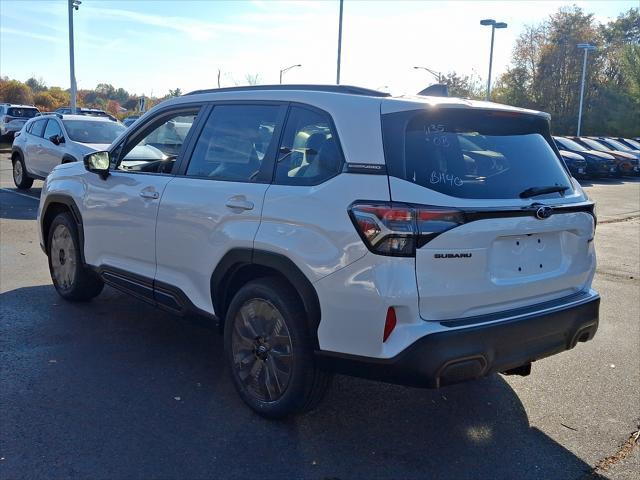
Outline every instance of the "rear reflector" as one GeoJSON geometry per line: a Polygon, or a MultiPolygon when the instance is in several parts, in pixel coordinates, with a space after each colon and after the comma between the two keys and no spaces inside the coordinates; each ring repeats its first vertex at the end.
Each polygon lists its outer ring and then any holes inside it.
{"type": "Polygon", "coordinates": [[[395,310],[393,307],[389,307],[387,312],[384,330],[383,338],[383,342],[387,342],[386,341],[393,331],[397,323],[395,310]]]}

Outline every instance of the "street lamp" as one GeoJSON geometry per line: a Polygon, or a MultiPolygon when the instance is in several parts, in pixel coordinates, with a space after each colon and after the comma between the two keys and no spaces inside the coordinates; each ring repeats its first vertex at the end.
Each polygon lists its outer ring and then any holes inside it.
{"type": "Polygon", "coordinates": [[[484,26],[491,26],[492,28],[491,39],[490,56],[488,78],[487,83],[486,100],[489,101],[490,97],[491,82],[492,68],[492,61],[493,53],[494,39],[495,29],[507,28],[507,23],[501,22],[497,22],[492,19],[485,19],[480,21],[480,24],[484,26]]]}
{"type": "Polygon", "coordinates": [[[442,79],[441,73],[433,70],[429,68],[422,66],[416,66],[412,67],[415,69],[419,69],[424,70],[433,75],[437,79],[438,83],[441,83],[441,79],[442,79]]]}
{"type": "Polygon", "coordinates": [[[596,46],[586,43],[578,44],[576,48],[584,50],[583,66],[582,75],[580,95],[579,112],[578,118],[577,133],[576,135],[579,137],[581,132],[582,108],[583,104],[584,86],[588,52],[591,51],[596,50],[596,46]]]}
{"type": "Polygon", "coordinates": [[[280,72],[279,83],[282,84],[282,80],[283,74],[292,69],[296,67],[300,67],[303,65],[299,64],[295,64],[297,65],[293,65],[280,70],[280,72]]]}
{"type": "Polygon", "coordinates": [[[343,15],[343,0],[340,0],[339,9],[339,19],[338,38],[337,61],[337,69],[336,84],[339,85],[340,83],[341,58],[342,31],[343,15]]]}
{"type": "Polygon", "coordinates": [[[70,88],[71,92],[70,97],[70,105],[71,113],[76,114],[76,104],[77,88],[75,76],[74,53],[73,15],[73,9],[78,10],[80,5],[82,2],[79,0],[68,0],[69,35],[69,47],[70,69],[70,88]]]}

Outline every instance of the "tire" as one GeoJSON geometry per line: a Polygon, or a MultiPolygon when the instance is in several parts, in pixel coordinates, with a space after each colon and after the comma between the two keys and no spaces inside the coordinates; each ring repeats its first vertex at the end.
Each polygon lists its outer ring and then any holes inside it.
{"type": "Polygon", "coordinates": [[[34,178],[29,177],[23,160],[20,155],[15,155],[13,159],[13,177],[14,183],[18,189],[23,190],[29,189],[33,184],[34,178]]]}
{"type": "Polygon", "coordinates": [[[270,418],[278,418],[311,410],[322,400],[331,380],[331,374],[316,367],[312,339],[306,319],[306,314],[299,299],[287,283],[276,277],[268,277],[246,283],[235,295],[227,311],[224,332],[225,354],[233,382],[240,396],[247,405],[260,415],[270,418]]]}
{"type": "Polygon", "coordinates": [[[69,301],[86,301],[95,297],[102,291],[104,284],[96,273],[83,264],[80,252],[80,245],[77,225],[70,212],[62,212],[54,218],[49,229],[47,250],[49,269],[54,286],[60,296],[69,301]]]}

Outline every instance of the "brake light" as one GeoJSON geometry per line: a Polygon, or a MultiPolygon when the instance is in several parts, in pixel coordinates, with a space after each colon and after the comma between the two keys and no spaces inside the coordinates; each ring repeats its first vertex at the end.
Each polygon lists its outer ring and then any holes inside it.
{"type": "Polygon", "coordinates": [[[442,233],[464,223],[464,215],[461,211],[447,208],[384,202],[355,202],[349,209],[350,218],[367,247],[374,253],[382,255],[411,257],[415,255],[415,251],[442,233]]]}

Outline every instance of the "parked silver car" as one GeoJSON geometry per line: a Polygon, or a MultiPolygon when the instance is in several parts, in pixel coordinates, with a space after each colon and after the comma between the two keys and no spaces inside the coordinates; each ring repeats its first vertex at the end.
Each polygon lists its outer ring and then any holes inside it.
{"type": "Polygon", "coordinates": [[[34,179],[46,177],[54,167],[60,164],[82,160],[85,154],[107,148],[125,129],[124,125],[112,121],[106,117],[99,117],[80,115],[51,114],[37,117],[26,122],[22,128],[16,135],[12,148],[13,178],[17,187],[21,189],[30,188],[34,179]]]}
{"type": "Polygon", "coordinates": [[[4,103],[0,105],[0,137],[12,137],[15,133],[21,129],[28,120],[39,115],[40,113],[36,107],[33,106],[4,103]]]}

